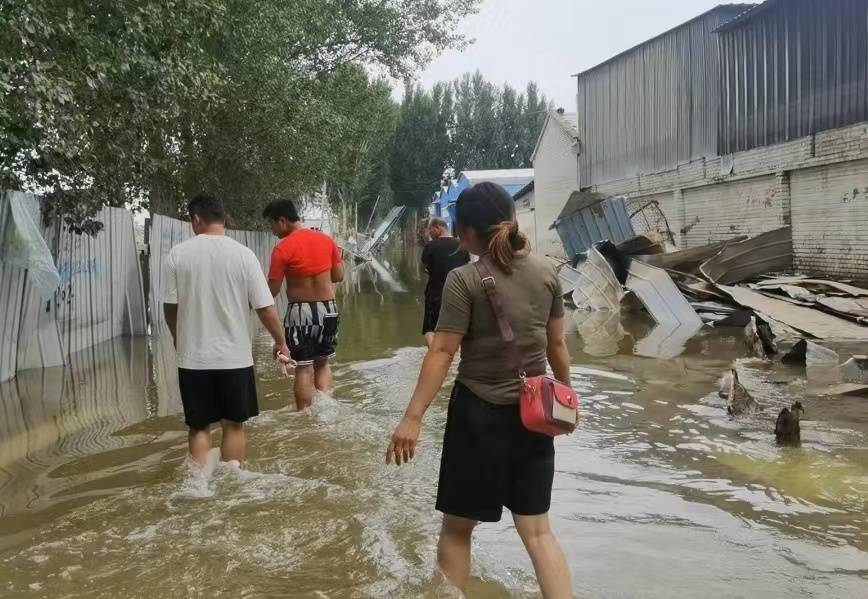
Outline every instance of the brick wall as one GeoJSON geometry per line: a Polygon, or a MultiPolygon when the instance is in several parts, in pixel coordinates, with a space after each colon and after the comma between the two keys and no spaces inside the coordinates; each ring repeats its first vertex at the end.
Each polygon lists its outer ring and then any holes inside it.
{"type": "MultiPolygon", "coordinates": [[[[789,224],[793,226],[795,263],[797,269],[808,274],[838,276],[868,282],[868,122],[731,155],[703,158],[664,172],[643,174],[594,186],[593,190],[612,195],[626,195],[630,212],[649,201],[658,200],[680,247],[693,247],[739,234],[753,235],[789,224]]],[[[638,215],[632,219],[637,231],[644,231],[649,225],[638,215]]],[[[661,222],[651,225],[659,231],[661,222]]]]}
{"type": "Polygon", "coordinates": [[[765,176],[751,179],[741,180],[684,190],[683,199],[685,221],[680,228],[682,247],[688,248],[701,246],[741,235],[754,236],[764,232],[785,226],[783,207],[786,191],[781,189],[775,176],[765,176]]]}
{"type": "Polygon", "coordinates": [[[793,171],[791,178],[793,238],[796,268],[807,273],[825,276],[855,279],[868,284],[868,160],[859,160],[803,170],[793,171]]]}

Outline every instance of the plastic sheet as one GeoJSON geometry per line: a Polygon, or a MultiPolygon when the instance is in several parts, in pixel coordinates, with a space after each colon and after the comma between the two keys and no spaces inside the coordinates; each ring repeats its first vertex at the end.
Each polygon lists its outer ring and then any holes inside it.
{"type": "Polygon", "coordinates": [[[39,202],[32,194],[14,191],[3,192],[5,201],[0,204],[0,209],[8,211],[5,230],[0,232],[0,260],[8,264],[27,270],[30,283],[43,299],[49,299],[60,284],[60,277],[50,250],[42,234],[39,202]]]}

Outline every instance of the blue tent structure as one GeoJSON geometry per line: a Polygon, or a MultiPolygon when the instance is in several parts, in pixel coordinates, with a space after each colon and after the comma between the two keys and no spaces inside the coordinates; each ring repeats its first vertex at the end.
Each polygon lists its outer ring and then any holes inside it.
{"type": "Polygon", "coordinates": [[[485,182],[492,182],[501,185],[513,196],[520,191],[534,179],[534,169],[505,169],[503,170],[492,170],[462,171],[456,180],[452,181],[448,187],[442,188],[435,202],[435,214],[446,220],[450,227],[455,221],[455,202],[462,191],[478,183],[485,182]]]}

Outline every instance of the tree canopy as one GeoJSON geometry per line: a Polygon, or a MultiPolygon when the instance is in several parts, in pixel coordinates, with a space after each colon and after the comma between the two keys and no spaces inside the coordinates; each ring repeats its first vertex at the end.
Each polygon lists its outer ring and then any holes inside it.
{"type": "Polygon", "coordinates": [[[508,85],[498,86],[485,80],[481,73],[465,74],[452,82],[436,84],[430,91],[409,84],[402,102],[391,162],[392,185],[397,203],[412,206],[424,206],[430,203],[432,195],[444,181],[444,174],[449,171],[455,175],[464,170],[531,168],[531,155],[551,104],[532,81],[522,94],[508,85]]]}
{"type": "Polygon", "coordinates": [[[62,216],[69,225],[88,232],[99,227],[91,218],[102,205],[139,205],[174,214],[193,190],[218,190],[239,222],[252,221],[263,201],[272,197],[302,194],[325,184],[342,196],[354,195],[356,203],[379,191],[377,182],[389,178],[384,165],[397,116],[385,83],[370,74],[375,71],[394,77],[409,76],[440,50],[464,43],[454,25],[477,8],[479,0],[191,0],[179,2],[160,0],[54,0],[50,2],[7,0],[0,4],[0,98],[0,187],[39,191],[46,196],[48,213],[62,216]]]}

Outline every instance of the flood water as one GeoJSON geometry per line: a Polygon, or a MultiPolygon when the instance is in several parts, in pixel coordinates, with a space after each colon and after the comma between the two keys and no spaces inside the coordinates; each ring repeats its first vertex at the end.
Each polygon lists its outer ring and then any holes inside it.
{"type": "MultiPolygon", "coordinates": [[[[342,328],[334,394],[302,414],[294,410],[289,382],[268,362],[269,339],[256,336],[261,414],[249,427],[249,460],[241,470],[217,464],[203,477],[185,467],[186,439],[166,340],[119,339],[80,355],[70,368],[23,372],[0,390],[0,597],[233,597],[451,597],[456,595],[432,578],[439,518],[433,508],[448,388],[426,415],[421,451],[410,467],[388,468],[382,462],[389,436],[407,403],[421,363],[421,277],[416,267],[417,253],[391,253],[385,264],[355,271],[341,292],[342,328]]],[[[680,357],[661,360],[638,356],[613,324],[571,320],[572,381],[582,394],[582,425],[575,435],[558,439],[552,520],[572,568],[577,597],[868,597],[868,399],[819,397],[820,374],[740,360],[743,381],[765,408],[760,415],[731,421],[717,395],[717,379],[745,350],[737,332],[706,331],[690,341],[680,357]],[[806,405],[801,449],[777,449],[772,432],[777,411],[797,398],[806,405]]],[[[532,569],[507,515],[500,524],[479,527],[469,597],[538,597],[532,569]]],[[[629,329],[637,342],[650,333],[647,324],[633,323],[629,329]]]]}

